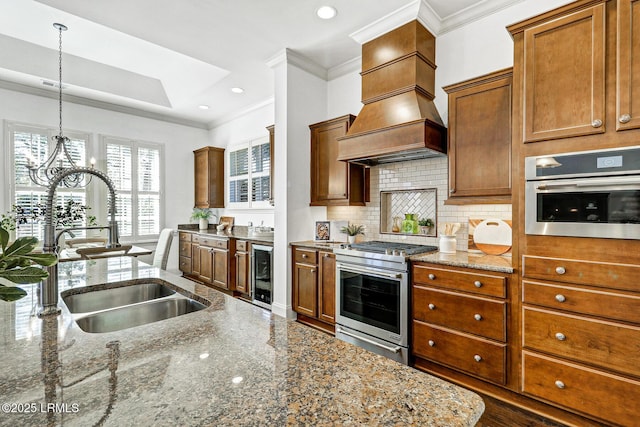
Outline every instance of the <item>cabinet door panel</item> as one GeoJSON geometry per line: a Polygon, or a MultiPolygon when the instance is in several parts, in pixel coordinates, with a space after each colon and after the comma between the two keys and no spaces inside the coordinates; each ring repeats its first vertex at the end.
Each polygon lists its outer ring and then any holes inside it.
{"type": "Polygon", "coordinates": [[[600,133],[605,132],[605,81],[604,77],[605,63],[605,5],[601,4],[525,30],[524,35],[524,141],[526,142],[600,133]]]}
{"type": "Polygon", "coordinates": [[[293,281],[294,291],[293,310],[299,313],[312,317],[317,317],[317,271],[315,266],[300,264],[295,264],[294,269],[294,277],[293,281]]]}
{"type": "Polygon", "coordinates": [[[228,272],[228,251],[218,250],[212,250],[213,266],[213,284],[220,287],[227,288],[229,287],[228,272]]]}
{"type": "Polygon", "coordinates": [[[247,294],[250,292],[249,273],[249,257],[248,253],[244,252],[236,252],[236,290],[243,293],[247,294]]]}
{"type": "Polygon", "coordinates": [[[617,17],[618,21],[617,72],[617,130],[635,129],[640,127],[640,43],[637,42],[640,38],[640,0],[618,0],[618,6],[617,17]]]}
{"type": "Polygon", "coordinates": [[[199,270],[199,275],[200,279],[207,283],[211,283],[213,279],[213,255],[210,248],[202,246],[198,246],[199,270]]]}
{"type": "Polygon", "coordinates": [[[335,296],[336,268],[335,255],[327,252],[326,253],[320,252],[319,254],[318,301],[318,313],[319,319],[334,324],[335,322],[335,296]]]}

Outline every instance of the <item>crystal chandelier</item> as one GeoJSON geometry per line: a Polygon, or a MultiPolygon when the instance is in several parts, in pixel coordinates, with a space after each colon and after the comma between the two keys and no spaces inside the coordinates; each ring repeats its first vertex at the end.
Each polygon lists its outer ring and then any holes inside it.
{"type": "MultiPolygon", "coordinates": [[[[28,155],[27,162],[30,180],[39,186],[48,187],[56,176],[63,171],[78,168],[72,158],[67,145],[70,141],[69,138],[63,135],[62,124],[62,32],[68,29],[65,25],[58,23],[52,24],[59,32],[59,122],[59,134],[53,137],[55,141],[55,147],[53,151],[45,161],[40,165],[36,165],[32,157],[28,155]]],[[[83,173],[75,173],[67,176],[60,181],[60,185],[70,188],[76,188],[85,186],[91,181],[91,176],[83,173]]],[[[90,166],[94,166],[95,161],[92,157],[90,166]]]]}

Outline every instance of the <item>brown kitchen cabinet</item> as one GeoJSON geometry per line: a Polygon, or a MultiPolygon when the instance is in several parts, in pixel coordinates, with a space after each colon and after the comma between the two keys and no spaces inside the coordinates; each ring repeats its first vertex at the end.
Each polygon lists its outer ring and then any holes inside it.
{"type": "Polygon", "coordinates": [[[448,93],[449,116],[448,125],[449,196],[444,204],[511,203],[511,130],[512,68],[510,68],[442,88],[448,93]]]}
{"type": "Polygon", "coordinates": [[[412,264],[412,301],[413,341],[412,352],[416,359],[416,367],[421,368],[420,359],[427,360],[502,386],[507,384],[507,363],[508,337],[507,333],[508,305],[505,297],[508,283],[508,276],[502,273],[484,272],[471,269],[446,267],[422,262],[412,264]]]}
{"type": "Polygon", "coordinates": [[[194,207],[199,208],[224,208],[224,173],[224,149],[215,147],[205,147],[194,151],[194,207]]]}
{"type": "Polygon", "coordinates": [[[523,115],[524,135],[524,142],[530,142],[601,133],[605,133],[605,4],[601,3],[589,7],[577,10],[552,20],[524,29],[524,79],[523,83],[524,103],[523,115]]]}
{"type": "Polygon", "coordinates": [[[346,205],[364,206],[369,197],[369,174],[367,169],[363,166],[337,160],[338,152],[338,137],[344,136],[355,119],[354,115],[347,115],[337,118],[310,125],[311,141],[311,154],[310,173],[311,185],[310,206],[323,206],[346,205]]]}
{"type": "Polygon", "coordinates": [[[236,260],[235,287],[236,291],[247,295],[251,293],[250,272],[250,242],[243,240],[236,240],[236,249],[235,256],[236,260]]]}
{"type": "Polygon", "coordinates": [[[297,321],[333,334],[335,321],[335,256],[332,252],[318,251],[308,248],[304,248],[292,246],[293,266],[292,301],[293,309],[298,315],[297,321]]]}
{"type": "Polygon", "coordinates": [[[640,45],[637,41],[640,23],[640,0],[618,0],[617,21],[617,102],[616,106],[617,130],[640,129],[640,45]]]}
{"type": "MultiPolygon", "coordinates": [[[[191,270],[188,274],[185,270],[182,270],[185,276],[194,280],[226,290],[231,291],[235,291],[236,267],[236,258],[228,256],[230,252],[235,254],[236,248],[235,239],[222,239],[195,233],[189,233],[191,236],[191,270]]],[[[187,249],[185,245],[185,253],[187,253],[187,249]]]]}
{"type": "Polygon", "coordinates": [[[523,393],[612,424],[628,426],[635,425],[640,415],[639,407],[628,403],[640,401],[640,366],[637,362],[640,339],[640,292],[638,292],[637,279],[640,275],[640,266],[618,263],[589,260],[525,255],[523,259],[522,344],[523,393]]]}
{"type": "Polygon", "coordinates": [[[183,274],[188,275],[192,273],[192,252],[191,233],[183,232],[179,232],[179,268],[183,274]]]}

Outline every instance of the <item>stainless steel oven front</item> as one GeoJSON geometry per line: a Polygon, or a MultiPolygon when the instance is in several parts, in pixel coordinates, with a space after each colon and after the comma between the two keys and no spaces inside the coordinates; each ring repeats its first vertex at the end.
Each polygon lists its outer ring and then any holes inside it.
{"type": "Polygon", "coordinates": [[[390,264],[383,267],[362,265],[341,261],[338,255],[336,270],[336,337],[352,343],[405,364],[408,364],[409,340],[408,333],[408,294],[409,290],[408,271],[405,263],[400,267],[391,263],[377,263],[381,264],[390,264]]]}
{"type": "Polygon", "coordinates": [[[525,233],[529,234],[601,238],[640,239],[640,147],[625,148],[568,153],[553,155],[529,157],[525,159],[526,186],[525,191],[525,233]]]}

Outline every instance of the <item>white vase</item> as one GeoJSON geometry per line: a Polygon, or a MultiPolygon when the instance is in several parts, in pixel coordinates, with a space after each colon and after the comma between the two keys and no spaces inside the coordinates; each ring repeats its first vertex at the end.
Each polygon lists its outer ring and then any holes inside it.
{"type": "Polygon", "coordinates": [[[348,243],[351,244],[355,243],[356,241],[357,236],[354,236],[348,235],[348,243]]]}
{"type": "Polygon", "coordinates": [[[199,219],[199,228],[200,230],[204,230],[208,229],[208,220],[203,218],[199,219]]]}

